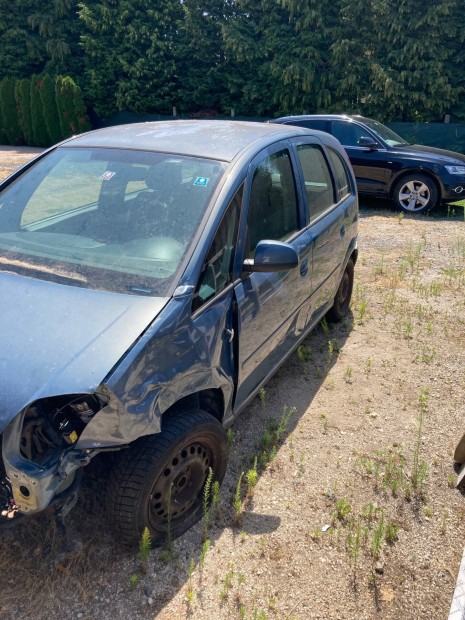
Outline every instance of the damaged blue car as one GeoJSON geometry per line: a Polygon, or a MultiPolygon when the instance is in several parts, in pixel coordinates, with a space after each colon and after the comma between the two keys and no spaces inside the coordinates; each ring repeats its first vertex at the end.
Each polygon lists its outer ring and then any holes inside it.
{"type": "Polygon", "coordinates": [[[122,541],[136,541],[147,526],[155,543],[161,543],[167,535],[179,536],[196,522],[202,514],[202,493],[208,476],[221,482],[226,471],[228,452],[225,429],[324,315],[338,321],[348,313],[357,256],[358,205],[355,182],[349,161],[339,143],[328,134],[292,126],[220,121],[177,121],[112,127],[75,137],[43,153],[0,184],[0,442],[0,525],[11,525],[52,506],[63,517],[76,503],[83,468],[101,453],[111,452],[113,467],[105,490],[108,509],[122,541]]]}

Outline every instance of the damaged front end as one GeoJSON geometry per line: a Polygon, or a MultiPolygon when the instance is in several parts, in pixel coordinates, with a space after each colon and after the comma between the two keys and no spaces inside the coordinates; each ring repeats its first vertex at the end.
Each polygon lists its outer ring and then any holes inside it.
{"type": "Polygon", "coordinates": [[[53,503],[63,516],[73,507],[77,499],[81,468],[90,462],[94,451],[77,449],[76,445],[85,427],[107,403],[107,396],[100,394],[85,394],[49,397],[39,400],[29,405],[12,420],[0,435],[0,445],[2,456],[0,463],[0,525],[14,524],[21,515],[29,515],[39,513],[53,503]]]}

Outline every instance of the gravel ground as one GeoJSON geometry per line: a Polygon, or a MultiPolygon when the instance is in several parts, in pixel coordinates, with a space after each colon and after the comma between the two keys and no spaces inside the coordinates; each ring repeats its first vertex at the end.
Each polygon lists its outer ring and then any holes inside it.
{"type": "MultiPolygon", "coordinates": [[[[83,495],[68,520],[73,549],[60,553],[60,535],[44,517],[14,529],[0,543],[0,614],[12,620],[110,619],[283,620],[441,619],[448,614],[465,539],[464,498],[454,487],[453,449],[464,431],[465,241],[463,209],[440,208],[433,217],[401,216],[382,202],[362,203],[358,260],[351,318],[338,326],[319,326],[233,425],[231,459],[206,545],[202,522],[174,543],[173,550],[153,550],[145,562],[137,550],[120,548],[103,509],[104,465],[96,463],[85,478],[83,495]],[[257,485],[250,487],[243,478],[241,511],[234,510],[234,497],[240,474],[253,468],[254,455],[260,455],[271,424],[279,424],[285,410],[291,414],[275,453],[259,460],[257,485]]],[[[4,176],[31,156],[32,151],[0,148],[0,175],[4,176]]]]}

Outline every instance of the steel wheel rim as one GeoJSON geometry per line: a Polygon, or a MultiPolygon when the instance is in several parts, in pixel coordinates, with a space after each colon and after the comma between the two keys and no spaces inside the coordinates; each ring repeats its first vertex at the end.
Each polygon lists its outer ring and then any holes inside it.
{"type": "Polygon", "coordinates": [[[429,204],[431,197],[430,191],[428,187],[424,182],[412,180],[404,184],[399,191],[399,202],[405,210],[413,212],[423,209],[429,204]]]}
{"type": "Polygon", "coordinates": [[[204,485],[213,462],[212,449],[201,441],[194,441],[179,450],[168,462],[152,488],[148,510],[150,524],[156,530],[166,531],[169,525],[173,528],[177,520],[185,517],[195,511],[198,506],[198,501],[202,496],[204,485]]]}

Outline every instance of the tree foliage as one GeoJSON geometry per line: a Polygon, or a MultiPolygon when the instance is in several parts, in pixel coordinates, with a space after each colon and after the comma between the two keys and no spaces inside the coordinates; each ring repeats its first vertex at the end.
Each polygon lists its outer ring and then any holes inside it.
{"type": "Polygon", "coordinates": [[[15,87],[15,95],[18,114],[18,119],[26,145],[30,145],[34,144],[31,110],[31,81],[25,77],[24,79],[17,81],[15,87]]]}
{"type": "Polygon", "coordinates": [[[80,133],[89,130],[90,126],[86,113],[86,109],[83,100],[81,90],[70,76],[65,77],[59,76],[56,82],[56,101],[61,129],[62,138],[67,138],[74,134],[80,133]]]}
{"type": "Polygon", "coordinates": [[[40,90],[40,95],[44,118],[44,119],[51,145],[59,142],[64,137],[61,126],[56,99],[56,95],[55,80],[52,79],[50,75],[46,74],[43,78],[42,83],[42,87],[40,90]]]}
{"type": "Polygon", "coordinates": [[[164,0],[154,3],[149,0],[103,0],[99,2],[81,3],[79,13],[84,29],[82,41],[87,57],[86,74],[88,81],[86,95],[92,99],[97,113],[104,115],[117,110],[127,110],[142,113],[168,110],[176,102],[177,80],[173,46],[182,9],[179,0],[164,0]]]}
{"type": "Polygon", "coordinates": [[[228,113],[234,107],[236,114],[251,116],[309,112],[359,112],[385,120],[440,120],[447,112],[465,120],[465,29],[463,25],[463,0],[326,0],[160,0],[156,3],[149,0],[64,0],[0,0],[0,77],[29,78],[33,75],[68,76],[82,89],[85,103],[100,116],[108,116],[119,110],[142,113],[171,113],[173,105],[184,114],[228,113]]]}
{"type": "Polygon", "coordinates": [[[33,75],[31,79],[30,99],[31,103],[31,114],[32,122],[33,144],[34,146],[45,147],[51,145],[51,140],[44,117],[44,112],[42,104],[41,92],[43,88],[43,78],[40,76],[33,75]]]}
{"type": "Polygon", "coordinates": [[[14,145],[21,144],[23,141],[23,136],[19,122],[18,113],[16,102],[15,91],[16,81],[10,77],[5,77],[0,84],[0,101],[2,125],[2,129],[6,137],[9,144],[14,145]]]}

